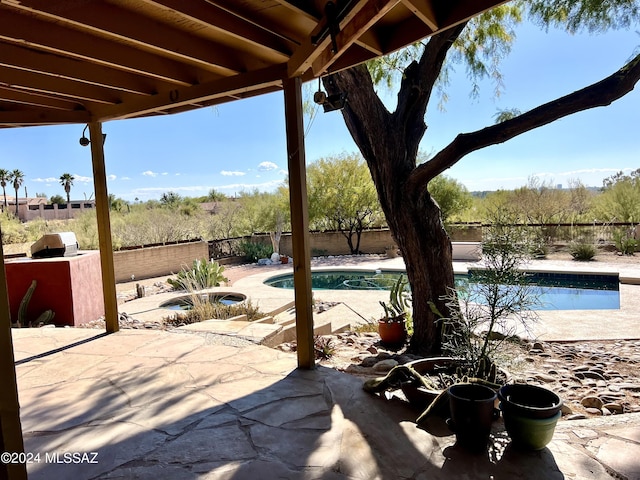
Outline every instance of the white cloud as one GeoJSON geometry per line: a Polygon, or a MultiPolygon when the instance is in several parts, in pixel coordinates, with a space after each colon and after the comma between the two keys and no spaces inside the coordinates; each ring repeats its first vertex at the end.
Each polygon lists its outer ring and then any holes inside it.
{"type": "Polygon", "coordinates": [[[111,180],[112,181],[117,179],[117,176],[112,174],[107,176],[108,180],[111,180]]]}
{"type": "Polygon", "coordinates": [[[220,172],[221,175],[226,176],[242,176],[246,174],[245,172],[237,171],[230,171],[224,170],[220,172]]]}
{"type": "Polygon", "coordinates": [[[125,176],[120,178],[122,179],[120,180],[127,181],[131,180],[131,178],[126,176],[125,176]]]}
{"type": "Polygon", "coordinates": [[[288,171],[283,169],[282,169],[280,170],[279,170],[278,174],[281,175],[286,175],[284,176],[288,175],[288,171]]]}
{"type": "Polygon", "coordinates": [[[141,173],[143,174],[141,175],[146,176],[155,177],[159,174],[156,172],[154,172],[150,170],[148,170],[141,173]]]}
{"type": "Polygon", "coordinates": [[[160,175],[165,176],[169,175],[168,174],[168,172],[164,172],[160,175]]]}
{"type": "Polygon", "coordinates": [[[277,169],[279,167],[275,163],[266,161],[261,163],[258,166],[258,170],[263,171],[268,171],[277,169]]]}
{"type": "Polygon", "coordinates": [[[45,183],[50,183],[58,181],[58,179],[57,178],[49,177],[47,178],[37,178],[30,180],[34,182],[45,183]]]}
{"type": "Polygon", "coordinates": [[[74,182],[90,183],[94,181],[93,180],[92,177],[83,176],[74,174],[74,182]]]}

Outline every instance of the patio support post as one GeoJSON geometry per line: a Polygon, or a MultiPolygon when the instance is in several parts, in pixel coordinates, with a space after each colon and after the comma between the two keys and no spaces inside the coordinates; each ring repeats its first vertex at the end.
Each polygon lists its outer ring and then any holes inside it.
{"type": "Polygon", "coordinates": [[[283,79],[285,107],[290,200],[295,301],[298,368],[313,369],[315,365],[315,360],[313,336],[313,319],[311,277],[307,196],[305,154],[302,102],[301,77],[283,79]]]}
{"type": "MultiPolygon", "coordinates": [[[[24,452],[24,447],[19,410],[19,405],[12,339],[9,301],[3,248],[0,241],[0,378],[2,378],[2,386],[0,390],[0,452],[24,452]]],[[[15,463],[7,464],[0,462],[0,478],[8,478],[12,480],[27,480],[26,464],[15,463]]]]}
{"type": "Polygon", "coordinates": [[[102,124],[98,122],[89,122],[90,141],[96,203],[97,222],[101,265],[105,313],[106,333],[113,333],[119,331],[117,299],[114,270],[112,242],[109,211],[110,207],[106,181],[106,173],[104,157],[104,138],[102,132],[102,124]]]}

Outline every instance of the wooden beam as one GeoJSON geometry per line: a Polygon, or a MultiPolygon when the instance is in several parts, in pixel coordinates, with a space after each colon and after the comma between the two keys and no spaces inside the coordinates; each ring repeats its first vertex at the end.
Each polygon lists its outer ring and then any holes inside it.
{"type": "Polygon", "coordinates": [[[0,87],[0,102],[5,101],[17,104],[29,105],[45,109],[54,109],[66,111],[79,111],[82,107],[79,103],[68,100],[60,99],[50,94],[41,94],[16,90],[9,87],[0,87]]]}
{"type": "Polygon", "coordinates": [[[208,2],[204,7],[197,2],[180,0],[146,0],[152,3],[162,5],[186,17],[207,27],[211,27],[244,43],[259,57],[258,52],[262,50],[271,55],[279,58],[278,62],[283,62],[287,60],[297,45],[284,37],[280,35],[275,34],[258,23],[252,22],[235,13],[212,2],[208,2]]]}
{"type": "Polygon", "coordinates": [[[0,38],[33,48],[79,59],[89,64],[93,63],[124,71],[135,73],[162,80],[178,85],[191,85],[197,82],[196,75],[176,61],[166,59],[132,46],[116,43],[87,33],[69,29],[59,24],[44,21],[31,16],[17,13],[0,4],[0,38]]]}
{"type": "Polygon", "coordinates": [[[106,180],[106,173],[104,157],[104,145],[101,122],[89,122],[90,141],[93,170],[95,198],[101,266],[102,272],[103,294],[105,313],[106,333],[113,333],[119,331],[117,299],[113,257],[113,252],[110,223],[109,202],[106,180]]]}
{"type": "MultiPolygon", "coordinates": [[[[130,73],[100,65],[93,64],[47,52],[10,45],[4,45],[0,50],[0,65],[10,66],[17,69],[66,79],[136,94],[152,95],[157,87],[149,79],[130,73]]],[[[172,84],[166,84],[168,89],[172,84]]]]}
{"type": "Polygon", "coordinates": [[[216,80],[191,87],[182,87],[150,97],[145,97],[138,100],[130,100],[126,104],[105,106],[103,107],[97,106],[91,110],[95,117],[102,121],[139,116],[194,104],[202,103],[217,98],[259,90],[271,86],[281,86],[281,80],[286,69],[286,64],[282,64],[255,71],[216,80]]]}
{"type": "Polygon", "coordinates": [[[346,23],[341,27],[340,31],[336,37],[336,43],[338,48],[337,52],[333,52],[331,44],[323,50],[323,51],[313,63],[313,70],[315,75],[320,75],[328,70],[331,65],[335,61],[368,30],[385,15],[399,3],[399,0],[371,0],[362,8],[346,23]]]}
{"type": "MultiPolygon", "coordinates": [[[[0,388],[0,453],[7,452],[14,452],[19,453],[24,452],[24,447],[20,417],[20,413],[13,346],[12,340],[10,310],[3,248],[0,241],[0,378],[2,378],[2,388],[0,388]]],[[[26,463],[10,463],[2,461],[0,465],[0,478],[8,478],[14,480],[27,480],[26,463]]]]}
{"type": "Polygon", "coordinates": [[[438,16],[434,9],[433,0],[402,0],[402,3],[424,23],[433,31],[437,31],[439,27],[438,16]]]}
{"type": "Polygon", "coordinates": [[[111,104],[118,103],[122,100],[117,94],[118,92],[105,88],[87,84],[83,84],[62,78],[25,71],[16,70],[6,67],[0,66],[0,77],[3,83],[7,84],[16,89],[47,94],[54,94],[58,97],[64,97],[78,102],[87,101],[111,104]]]}
{"type": "Polygon", "coordinates": [[[154,51],[164,57],[188,63],[221,75],[233,75],[245,70],[245,67],[229,47],[222,48],[214,43],[143,15],[136,12],[135,7],[127,10],[105,2],[91,2],[91,8],[85,8],[84,2],[69,3],[62,10],[57,2],[43,2],[39,0],[22,0],[11,6],[52,21],[59,22],[80,31],[92,32],[110,39],[115,43],[131,43],[147,50],[154,51]]]}
{"type": "Polygon", "coordinates": [[[311,277],[306,175],[301,78],[284,79],[284,92],[290,199],[295,300],[298,367],[305,369],[315,368],[314,335],[311,277]]]}
{"type": "Polygon", "coordinates": [[[12,127],[13,126],[25,126],[62,124],[87,123],[90,118],[90,114],[86,111],[63,111],[50,109],[45,111],[41,109],[23,108],[25,109],[6,111],[0,111],[0,126],[12,127]]]}
{"type": "MultiPolygon", "coordinates": [[[[296,51],[292,56],[288,68],[288,77],[291,78],[300,76],[310,69],[319,56],[328,48],[331,43],[331,38],[328,34],[315,45],[311,40],[327,28],[327,20],[324,16],[319,22],[317,26],[301,46],[296,51]]],[[[360,10],[366,6],[369,0],[358,0],[346,15],[340,22],[341,27],[349,23],[360,10]]]]}

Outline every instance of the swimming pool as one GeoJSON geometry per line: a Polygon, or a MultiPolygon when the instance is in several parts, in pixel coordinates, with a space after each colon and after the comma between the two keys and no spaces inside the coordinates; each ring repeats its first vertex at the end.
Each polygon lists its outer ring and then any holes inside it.
{"type": "MultiPolygon", "coordinates": [[[[620,309],[619,279],[617,274],[584,274],[535,272],[527,275],[527,283],[532,286],[532,294],[537,295],[540,303],[535,310],[587,310],[620,309]]],[[[312,272],[312,289],[317,290],[388,290],[404,272],[398,271],[360,271],[326,270],[312,272]]],[[[271,287],[293,289],[293,274],[286,274],[269,278],[264,283],[271,287]]],[[[455,274],[456,287],[465,287],[471,289],[478,285],[477,277],[471,269],[468,274],[455,274]]]]}
{"type": "MultiPolygon", "coordinates": [[[[246,296],[238,293],[211,293],[209,294],[204,294],[200,295],[202,301],[207,301],[211,303],[219,303],[225,305],[232,305],[246,301],[246,296]]],[[[192,295],[184,295],[167,301],[161,304],[160,307],[172,310],[191,310],[194,304],[192,295]]]]}

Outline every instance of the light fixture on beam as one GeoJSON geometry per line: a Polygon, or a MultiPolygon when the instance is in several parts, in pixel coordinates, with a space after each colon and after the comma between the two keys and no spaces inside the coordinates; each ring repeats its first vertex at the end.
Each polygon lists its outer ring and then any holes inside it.
{"type": "Polygon", "coordinates": [[[337,94],[329,95],[322,91],[320,85],[320,78],[318,78],[319,85],[318,90],[314,94],[314,102],[319,105],[322,105],[325,113],[337,110],[343,109],[346,103],[347,99],[347,94],[343,92],[338,92],[337,94]]]}
{"type": "MultiPolygon", "coordinates": [[[[88,123],[83,130],[82,135],[82,136],[79,140],[80,145],[84,147],[88,146],[91,142],[85,135],[86,130],[88,127],[88,123]]],[[[104,145],[106,141],[107,134],[102,134],[103,144],[104,145]]]]}

